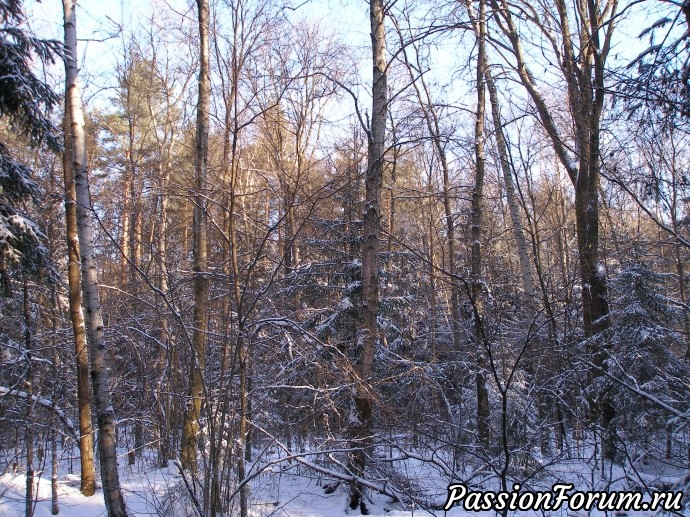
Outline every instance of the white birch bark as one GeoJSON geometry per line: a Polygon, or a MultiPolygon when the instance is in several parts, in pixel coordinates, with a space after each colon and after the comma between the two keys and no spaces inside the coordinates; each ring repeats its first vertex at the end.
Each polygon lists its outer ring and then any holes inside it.
{"type": "Polygon", "coordinates": [[[99,433],[98,445],[101,465],[101,475],[106,507],[109,517],[123,517],[127,515],[120,486],[117,462],[115,418],[109,390],[104,329],[99,296],[94,244],[94,216],[90,198],[88,178],[84,124],[84,117],[78,80],[77,51],[76,0],[63,0],[65,44],[68,50],[68,56],[65,62],[66,75],[65,112],[65,146],[71,154],[71,168],[73,172],[76,201],[76,210],[81,261],[81,270],[84,311],[84,320],[90,352],[91,374],[99,433]]]}

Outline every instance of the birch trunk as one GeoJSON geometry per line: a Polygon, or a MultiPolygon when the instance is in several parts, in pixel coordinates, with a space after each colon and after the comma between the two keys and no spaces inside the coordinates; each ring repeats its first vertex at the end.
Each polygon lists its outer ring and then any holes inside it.
{"type": "Polygon", "coordinates": [[[90,347],[91,374],[99,433],[98,443],[101,466],[101,473],[105,503],[109,517],[123,517],[127,515],[120,487],[117,463],[115,420],[108,384],[106,347],[99,295],[94,246],[94,222],[89,190],[86,156],[86,147],[84,127],[84,118],[78,81],[77,53],[76,0],[63,0],[65,42],[69,55],[65,62],[66,73],[65,140],[65,167],[70,169],[74,179],[74,191],[76,195],[76,215],[79,245],[81,253],[81,272],[84,307],[84,321],[88,343],[90,347]]]}
{"type": "MultiPolygon", "coordinates": [[[[527,242],[523,230],[523,226],[512,176],[509,156],[503,128],[497,91],[490,69],[487,65],[484,74],[489,95],[496,142],[502,174],[506,191],[506,197],[512,224],[513,232],[517,245],[524,295],[524,301],[529,304],[534,302],[534,280],[528,252],[527,242]]],[[[535,313],[531,309],[530,314],[535,313]]]]}
{"type": "MultiPolygon", "coordinates": [[[[171,409],[170,396],[164,388],[166,372],[166,363],[171,354],[169,352],[174,345],[170,335],[168,317],[164,305],[157,297],[156,304],[160,318],[159,339],[160,345],[155,369],[157,374],[156,399],[159,421],[159,439],[160,465],[165,466],[173,451],[171,444],[171,435],[173,431],[170,425],[170,413],[171,409]]],[[[159,171],[162,184],[158,195],[159,203],[158,230],[156,262],[160,278],[158,284],[161,293],[168,294],[168,273],[166,263],[167,256],[168,208],[168,189],[170,165],[169,155],[164,166],[161,152],[161,160],[159,171]]],[[[175,365],[170,362],[168,366],[170,372],[174,371],[175,365]]]]}
{"type": "MultiPolygon", "coordinates": [[[[65,140],[65,150],[63,156],[63,173],[64,177],[66,234],[68,259],[69,309],[74,338],[77,373],[77,394],[80,436],[79,443],[81,474],[81,491],[84,496],[92,496],[96,489],[96,479],[93,452],[94,449],[89,379],[89,359],[82,305],[82,295],[80,283],[80,258],[73,162],[72,156],[73,150],[68,144],[71,123],[66,111],[64,124],[65,140]]],[[[65,30],[67,33],[67,4],[65,4],[65,30]]]]}

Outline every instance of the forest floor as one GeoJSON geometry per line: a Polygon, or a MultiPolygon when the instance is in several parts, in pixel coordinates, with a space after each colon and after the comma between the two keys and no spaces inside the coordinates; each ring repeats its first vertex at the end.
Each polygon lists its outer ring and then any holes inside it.
{"type": "MultiPolygon", "coordinates": [[[[285,464],[281,467],[276,466],[253,479],[250,488],[250,517],[338,517],[346,515],[347,487],[342,483],[332,494],[326,494],[324,487],[333,481],[302,466],[285,464]]],[[[130,516],[157,516],[184,517],[195,515],[186,497],[186,489],[173,464],[164,469],[156,468],[153,461],[143,458],[134,466],[121,467],[121,483],[130,516]]],[[[97,517],[106,515],[102,491],[98,490],[95,496],[86,498],[79,491],[79,474],[61,472],[58,478],[59,514],[64,517],[97,517]]],[[[448,510],[425,511],[420,508],[407,508],[385,496],[369,495],[368,507],[371,515],[382,517],[419,517],[431,515],[449,517],[487,516],[496,515],[493,511],[467,511],[460,505],[448,510]]],[[[571,461],[552,466],[550,475],[538,484],[532,485],[531,489],[548,490],[554,479],[575,484],[575,490],[601,489],[601,483],[586,462],[571,461]]],[[[23,472],[0,475],[0,517],[19,517],[25,514],[25,497],[26,477],[23,472]]],[[[669,513],[637,510],[606,512],[595,509],[589,512],[570,510],[566,503],[557,511],[510,511],[509,515],[518,517],[551,515],[563,517],[608,516],[650,517],[657,515],[690,515],[690,510],[669,513]]],[[[648,467],[646,473],[639,468],[634,469],[639,479],[647,479],[651,486],[659,486],[659,482],[670,490],[686,490],[683,503],[686,503],[688,486],[682,487],[678,483],[686,475],[679,471],[660,472],[655,466],[648,467]]],[[[37,484],[37,499],[34,517],[45,517],[51,515],[51,478],[42,476],[37,484]]],[[[441,504],[446,491],[440,480],[433,481],[422,465],[412,462],[404,468],[420,482],[438,484],[438,497],[441,504]]],[[[630,488],[630,476],[619,467],[609,470],[608,491],[630,488]]],[[[359,510],[349,512],[349,515],[360,515],[359,510]]],[[[651,496],[647,493],[644,501],[649,501],[651,496]]],[[[229,515],[234,515],[239,512],[232,510],[229,515]]]]}
{"type": "MultiPolygon", "coordinates": [[[[346,498],[345,487],[341,486],[334,494],[326,495],[319,479],[302,474],[278,473],[260,476],[251,487],[250,517],[334,517],[346,515],[345,508],[346,498]]],[[[129,516],[159,516],[182,517],[194,515],[180,505],[177,497],[185,491],[180,479],[167,469],[152,468],[145,471],[134,468],[124,467],[121,473],[121,481],[129,516]]],[[[93,497],[83,497],[79,490],[79,474],[64,474],[59,476],[58,485],[60,517],[97,517],[107,516],[101,486],[93,497]]],[[[0,517],[19,517],[25,515],[25,500],[26,478],[24,473],[0,475],[0,517]]],[[[389,498],[382,496],[373,496],[369,506],[372,515],[391,517],[412,517],[434,515],[418,510],[400,510],[398,506],[387,502],[389,498]]],[[[41,477],[38,486],[38,494],[34,517],[46,517],[51,515],[51,487],[50,478],[41,477]]],[[[447,516],[462,516],[464,512],[453,510],[447,516]]]]}

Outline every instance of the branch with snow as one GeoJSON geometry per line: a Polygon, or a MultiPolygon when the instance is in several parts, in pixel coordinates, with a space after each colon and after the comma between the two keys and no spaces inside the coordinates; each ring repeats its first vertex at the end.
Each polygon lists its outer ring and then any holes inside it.
{"type": "Polygon", "coordinates": [[[287,455],[270,461],[263,465],[254,473],[248,476],[239,483],[230,497],[231,500],[239,493],[243,486],[247,484],[262,473],[270,470],[272,466],[288,461],[293,460],[315,471],[338,480],[343,481],[348,483],[357,482],[365,487],[392,498],[396,501],[405,500],[404,494],[400,493],[386,484],[382,485],[375,483],[364,478],[343,472],[336,471],[320,465],[306,459],[307,456],[311,456],[346,452],[350,452],[354,449],[343,449],[298,453],[294,453],[284,444],[268,431],[253,423],[252,427],[268,436],[280,449],[282,449],[287,455]]]}
{"type": "Polygon", "coordinates": [[[29,395],[27,392],[0,386],[0,398],[7,396],[10,396],[27,400],[29,399],[43,407],[52,411],[63,423],[65,427],[69,432],[70,436],[75,439],[79,438],[79,433],[76,428],[73,421],[68,417],[64,411],[51,400],[46,398],[34,395],[29,395]]]}

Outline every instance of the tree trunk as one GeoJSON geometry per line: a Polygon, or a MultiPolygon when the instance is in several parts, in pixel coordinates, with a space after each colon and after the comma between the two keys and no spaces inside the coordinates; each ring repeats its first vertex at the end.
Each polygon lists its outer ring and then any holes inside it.
{"type": "Polygon", "coordinates": [[[70,168],[74,178],[78,235],[81,254],[81,271],[83,298],[85,311],[84,317],[87,339],[90,346],[91,374],[99,433],[98,443],[101,466],[101,474],[106,508],[110,517],[123,517],[127,515],[120,487],[117,460],[115,420],[109,391],[105,340],[98,288],[94,246],[93,210],[91,204],[86,163],[86,147],[84,127],[84,118],[78,81],[76,15],[76,0],[63,0],[65,44],[70,54],[65,61],[66,74],[65,139],[65,168],[70,168]]]}
{"type": "MultiPolygon", "coordinates": [[[[69,308],[74,338],[77,373],[77,398],[79,414],[79,427],[80,431],[79,444],[81,471],[81,491],[84,496],[92,496],[96,489],[96,479],[93,452],[94,451],[89,379],[89,358],[84,319],[81,309],[82,305],[82,295],[80,283],[80,258],[75,188],[72,151],[68,146],[66,136],[63,157],[63,168],[65,195],[65,204],[66,234],[68,259],[69,308]]],[[[71,122],[66,112],[64,126],[65,136],[70,133],[71,122]]],[[[65,4],[65,22],[67,30],[67,4],[65,4]]]]}
{"type": "Polygon", "coordinates": [[[197,435],[199,431],[199,421],[204,384],[203,375],[205,364],[209,285],[206,275],[207,263],[207,212],[204,192],[207,188],[207,166],[210,98],[209,53],[209,11],[208,0],[197,0],[200,43],[200,64],[195,147],[195,180],[193,231],[194,281],[194,322],[192,360],[190,366],[190,379],[187,405],[184,416],[181,460],[184,467],[195,471],[197,467],[197,435]]]}
{"type": "Polygon", "coordinates": [[[485,85],[484,72],[486,64],[485,47],[485,4],[481,0],[476,24],[478,41],[477,70],[476,74],[477,86],[477,107],[475,125],[474,145],[475,149],[475,182],[472,194],[471,209],[471,257],[470,261],[471,287],[471,293],[474,307],[474,332],[475,336],[477,369],[476,378],[477,402],[477,432],[479,441],[486,449],[490,445],[490,409],[486,375],[489,366],[488,347],[483,328],[483,300],[482,255],[481,243],[482,233],[483,188],[485,171],[484,136],[485,114],[485,85]]]}
{"type": "Polygon", "coordinates": [[[25,517],[33,517],[34,501],[34,481],[33,458],[33,448],[34,436],[33,429],[34,425],[32,412],[33,400],[32,401],[33,389],[32,347],[31,314],[29,306],[29,292],[27,279],[24,276],[23,283],[23,317],[26,359],[28,364],[25,375],[26,393],[25,439],[26,443],[26,482],[25,505],[25,517]]]}
{"type": "MultiPolygon", "coordinates": [[[[169,330],[169,324],[165,305],[157,296],[156,303],[160,320],[159,336],[158,334],[159,347],[155,370],[158,378],[155,395],[158,417],[160,465],[165,466],[172,455],[171,438],[173,431],[170,426],[171,396],[165,388],[166,368],[170,376],[176,367],[173,363],[166,364],[170,355],[169,351],[173,345],[169,330]]],[[[163,155],[161,152],[161,162],[159,170],[161,184],[161,190],[158,194],[158,207],[157,244],[156,263],[159,275],[158,288],[164,296],[168,296],[168,273],[166,263],[167,258],[168,206],[168,196],[167,192],[170,167],[170,159],[163,165],[163,155]]]]}
{"type": "MultiPolygon", "coordinates": [[[[551,141],[556,154],[567,172],[575,189],[575,210],[580,272],[582,284],[583,320],[584,335],[588,342],[587,351],[593,365],[591,376],[593,381],[605,379],[609,343],[606,332],[610,325],[608,298],[605,274],[599,259],[599,212],[600,124],[605,95],[604,65],[610,49],[611,39],[616,23],[617,0],[591,1],[580,6],[577,16],[581,18],[578,31],[579,41],[574,43],[566,3],[562,0],[554,1],[561,37],[558,63],[568,88],[568,100],[575,136],[576,157],[572,156],[560,135],[552,113],[535,85],[534,78],[526,63],[518,31],[506,0],[493,0],[493,4],[503,23],[503,30],[510,41],[520,79],[535,105],[541,122],[551,141]]],[[[601,445],[603,458],[612,460],[615,450],[613,421],[616,415],[609,388],[603,387],[593,394],[591,404],[602,431],[601,445]]],[[[545,35],[549,35],[548,28],[541,27],[545,35]]]]}
{"type": "Polygon", "coordinates": [[[58,485],[58,463],[57,436],[57,432],[55,429],[51,429],[51,514],[56,516],[59,512],[58,485]]]}
{"type": "MultiPolygon", "coordinates": [[[[373,371],[374,351],[378,332],[377,319],[379,304],[379,281],[378,266],[380,249],[381,216],[380,212],[387,112],[387,67],[385,57],[385,16],[383,0],[370,0],[370,18],[373,66],[372,109],[371,125],[368,137],[368,166],[365,183],[365,202],[363,228],[362,263],[362,302],[359,325],[356,337],[356,350],[357,356],[355,371],[357,377],[353,395],[353,407],[349,425],[350,447],[355,450],[350,454],[349,467],[353,476],[362,477],[365,471],[367,450],[371,444],[371,431],[373,420],[373,401],[370,384],[373,371]]],[[[368,514],[363,495],[363,485],[354,479],[350,484],[350,509],[360,508],[362,514],[368,514]]]]}
{"type": "MultiPolygon", "coordinates": [[[[246,475],[246,468],[245,468],[248,429],[248,359],[243,337],[239,334],[237,343],[238,351],[237,359],[239,364],[240,384],[239,388],[240,408],[240,420],[238,440],[237,469],[238,483],[242,483],[245,479],[246,475]]],[[[245,484],[240,491],[240,517],[248,517],[248,491],[245,484]]]]}
{"type": "MultiPolygon", "coordinates": [[[[488,64],[484,74],[489,95],[496,142],[499,155],[500,166],[503,176],[506,192],[506,197],[512,224],[513,230],[517,245],[524,295],[524,301],[528,304],[534,304],[534,281],[529,257],[527,244],[523,229],[523,225],[511,172],[511,166],[500,113],[500,105],[496,87],[488,64]]],[[[528,312],[534,315],[534,309],[528,312]]]]}

